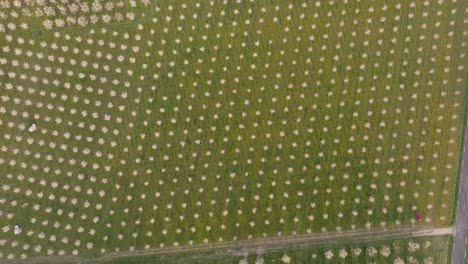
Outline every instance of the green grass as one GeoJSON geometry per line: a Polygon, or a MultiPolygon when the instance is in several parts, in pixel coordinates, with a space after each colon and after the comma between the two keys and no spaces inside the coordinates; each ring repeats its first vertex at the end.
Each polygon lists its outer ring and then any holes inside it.
{"type": "Polygon", "coordinates": [[[142,263],[146,264],[153,263],[223,263],[229,263],[238,264],[243,258],[247,259],[247,263],[254,263],[257,258],[261,255],[265,263],[280,263],[284,255],[290,258],[291,263],[394,263],[398,257],[406,263],[428,263],[432,258],[432,263],[439,263],[441,264],[450,263],[450,254],[452,242],[451,236],[430,237],[397,239],[378,241],[368,243],[350,244],[346,244],[340,243],[332,245],[305,245],[287,248],[280,251],[266,252],[244,256],[222,255],[217,255],[212,252],[208,253],[192,255],[188,254],[162,255],[158,255],[115,259],[107,261],[92,262],[98,264],[142,263]],[[408,244],[410,242],[418,244],[420,248],[410,252],[408,244]],[[379,252],[387,246],[390,252],[386,257],[379,252]],[[333,257],[329,259],[324,254],[329,251],[333,252],[333,257]],[[377,251],[372,255],[367,254],[367,250],[373,248],[377,251]],[[340,250],[346,251],[347,255],[342,258],[339,254],[340,250]],[[361,249],[358,255],[355,249],[361,249]]]}
{"type": "Polygon", "coordinates": [[[8,61],[0,64],[0,169],[3,173],[0,200],[1,256],[18,258],[60,254],[93,257],[114,252],[183,245],[370,227],[414,224],[414,209],[424,215],[423,225],[445,226],[452,222],[465,97],[462,40],[463,9],[460,2],[446,1],[427,5],[417,2],[415,8],[405,1],[400,9],[379,0],[374,2],[324,3],[320,6],[295,4],[289,9],[290,1],[227,3],[202,1],[199,7],[193,2],[155,1],[148,8],[139,3],[130,9],[137,14],[134,21],[88,27],[65,27],[55,33],[42,28],[43,18],[9,17],[8,23],[28,23],[29,29],[6,30],[0,37],[1,59],[8,61]],[[32,121],[37,123],[39,130],[31,134],[26,129],[32,121]],[[22,235],[14,235],[13,227],[17,223],[24,229],[22,235]]]}
{"type": "MultiPolygon", "coordinates": [[[[459,155],[459,157],[457,175],[461,175],[457,178],[455,189],[455,201],[453,204],[453,209],[452,220],[451,224],[453,225],[455,223],[456,217],[456,213],[458,201],[459,191],[460,187],[459,186],[461,178],[462,172],[462,163],[463,155],[459,155]]],[[[463,119],[462,131],[466,131],[468,112],[468,107],[466,107],[463,113],[463,119]]],[[[463,149],[465,142],[465,140],[468,140],[465,135],[466,134],[462,134],[461,139],[459,145],[459,153],[463,153],[463,149]]],[[[465,90],[467,90],[468,88],[468,76],[465,76],[465,90]]],[[[468,101],[468,96],[465,96],[465,100],[464,105],[466,106],[468,101]]]]}

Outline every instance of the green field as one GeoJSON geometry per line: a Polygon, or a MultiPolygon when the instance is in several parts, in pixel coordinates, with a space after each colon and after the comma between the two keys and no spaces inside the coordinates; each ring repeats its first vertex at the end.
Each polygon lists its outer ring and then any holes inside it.
{"type": "Polygon", "coordinates": [[[1,174],[0,211],[0,258],[11,259],[64,255],[95,257],[115,252],[331,231],[402,225],[448,226],[452,223],[465,96],[464,81],[466,59],[463,39],[463,1],[411,1],[389,4],[385,1],[236,1],[112,1],[100,8],[86,0],[76,7],[57,1],[26,1],[0,0],[0,170],[1,174]],[[423,214],[423,221],[415,223],[414,210],[423,214]],[[32,123],[37,125],[37,131],[27,131],[32,123]]]}
{"type": "Polygon", "coordinates": [[[288,248],[282,251],[264,252],[257,254],[253,254],[246,256],[235,256],[217,255],[213,253],[197,254],[198,255],[183,254],[150,256],[126,258],[97,262],[91,262],[95,264],[109,264],[140,263],[144,264],[155,263],[201,263],[212,264],[210,263],[236,264],[240,263],[244,260],[248,263],[260,263],[261,259],[266,263],[289,263],[302,263],[306,264],[319,263],[420,263],[428,264],[433,263],[443,264],[450,263],[450,254],[452,242],[451,236],[436,236],[407,239],[397,239],[378,241],[368,243],[324,245],[316,246],[305,245],[288,248]],[[397,262],[401,260],[405,262],[397,262]]]}

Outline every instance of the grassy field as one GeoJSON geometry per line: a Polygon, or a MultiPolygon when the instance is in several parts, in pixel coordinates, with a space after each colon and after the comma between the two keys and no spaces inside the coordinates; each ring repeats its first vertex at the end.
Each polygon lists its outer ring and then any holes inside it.
{"type": "Polygon", "coordinates": [[[462,1],[385,3],[388,1],[331,1],[310,3],[306,1],[130,1],[103,7],[75,7],[50,3],[45,6],[31,1],[2,0],[0,5],[0,170],[2,174],[0,201],[0,257],[9,259],[59,255],[98,256],[113,252],[329,231],[413,224],[443,226],[452,222],[464,104],[465,50],[462,1]],[[420,223],[415,223],[414,210],[419,210],[425,219],[420,223]],[[32,122],[38,126],[35,132],[27,132],[32,122]]]}
{"type": "Polygon", "coordinates": [[[313,246],[305,245],[298,247],[284,249],[283,251],[266,252],[245,256],[222,256],[212,253],[198,254],[194,256],[189,254],[151,256],[124,258],[108,261],[92,262],[96,264],[106,264],[141,263],[145,264],[154,263],[180,263],[221,263],[226,264],[230,263],[234,264],[243,263],[260,263],[262,259],[266,263],[302,263],[306,264],[319,263],[426,263],[424,264],[434,263],[443,264],[450,263],[450,254],[452,242],[451,236],[438,236],[407,239],[398,239],[378,241],[362,244],[342,244],[313,246]],[[404,262],[398,262],[399,259],[404,262]]]}

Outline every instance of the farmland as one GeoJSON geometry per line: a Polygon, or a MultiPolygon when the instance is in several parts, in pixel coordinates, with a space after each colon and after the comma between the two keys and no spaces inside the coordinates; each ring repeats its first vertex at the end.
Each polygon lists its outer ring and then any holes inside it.
{"type": "Polygon", "coordinates": [[[110,253],[332,231],[407,225],[447,226],[452,224],[465,99],[465,49],[462,1],[360,1],[157,1],[82,1],[73,7],[68,1],[0,0],[0,189],[0,259],[32,258],[42,256],[64,256],[99,257],[110,253]],[[415,210],[421,211],[423,221],[415,222],[415,210]],[[34,132],[27,131],[33,123],[38,127],[34,132]]]}
{"type": "Polygon", "coordinates": [[[125,258],[116,259],[108,261],[92,262],[98,264],[139,263],[224,263],[240,264],[259,263],[359,263],[422,263],[427,264],[434,263],[443,264],[450,263],[449,256],[451,241],[451,236],[434,236],[409,239],[396,239],[354,244],[355,243],[342,243],[331,245],[323,245],[317,246],[303,245],[299,247],[287,248],[282,251],[262,252],[245,256],[220,256],[212,253],[208,253],[194,256],[190,254],[160,255],[125,258]]]}
{"type": "MultiPolygon", "coordinates": [[[[450,236],[442,236],[440,237],[432,237],[412,239],[404,239],[384,241],[378,241],[367,244],[351,245],[341,245],[299,248],[288,249],[281,252],[269,252],[265,254],[253,255],[241,259],[247,260],[247,263],[255,263],[256,260],[263,259],[265,263],[423,263],[427,264],[432,263],[450,263],[449,256],[451,243],[450,236]]],[[[228,263],[242,263],[236,260],[228,263]]]]}

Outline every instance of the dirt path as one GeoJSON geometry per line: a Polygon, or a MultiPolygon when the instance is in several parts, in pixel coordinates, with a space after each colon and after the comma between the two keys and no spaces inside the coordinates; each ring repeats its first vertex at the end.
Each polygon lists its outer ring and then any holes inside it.
{"type": "MultiPolygon", "coordinates": [[[[31,259],[26,261],[28,263],[92,263],[108,261],[124,257],[152,255],[172,254],[177,253],[198,253],[215,252],[217,256],[228,255],[242,255],[261,252],[268,252],[282,249],[289,246],[335,245],[345,243],[363,243],[373,241],[377,241],[410,237],[435,236],[453,234],[454,230],[450,227],[446,228],[435,228],[421,227],[403,226],[401,227],[378,228],[350,231],[317,233],[308,235],[302,235],[287,237],[277,237],[266,239],[250,240],[197,245],[193,246],[185,246],[153,249],[141,251],[113,253],[98,259],[87,259],[75,257],[47,257],[31,259]]],[[[18,261],[13,263],[25,263],[25,261],[18,261]]]]}

